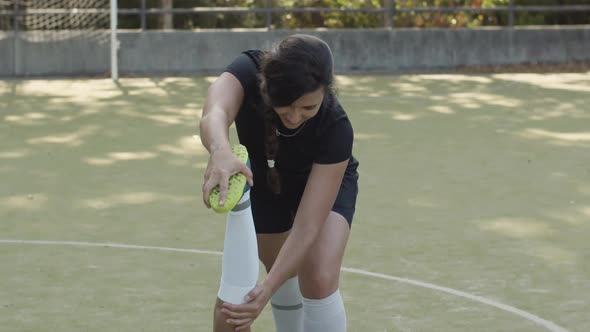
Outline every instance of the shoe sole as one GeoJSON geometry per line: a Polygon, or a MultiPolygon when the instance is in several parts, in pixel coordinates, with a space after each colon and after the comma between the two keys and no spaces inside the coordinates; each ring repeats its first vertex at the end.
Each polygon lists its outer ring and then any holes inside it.
{"type": "MultiPolygon", "coordinates": [[[[244,192],[244,186],[246,185],[247,179],[245,175],[241,172],[233,175],[229,178],[228,189],[226,199],[223,205],[219,205],[220,191],[219,186],[214,187],[210,194],[209,199],[211,207],[216,213],[226,213],[232,210],[237,204],[241,198],[244,192]]],[[[236,144],[232,146],[232,152],[241,162],[247,163],[248,157],[248,153],[246,147],[240,144],[236,144]]]]}

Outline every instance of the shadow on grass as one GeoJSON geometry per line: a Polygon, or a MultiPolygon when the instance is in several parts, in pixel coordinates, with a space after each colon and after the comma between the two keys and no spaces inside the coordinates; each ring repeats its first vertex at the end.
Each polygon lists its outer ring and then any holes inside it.
{"type": "MultiPolygon", "coordinates": [[[[522,245],[529,255],[539,258],[557,269],[563,265],[578,266],[589,252],[581,244],[590,231],[590,107],[590,74],[493,74],[489,75],[435,75],[339,77],[339,95],[355,124],[356,143],[355,151],[361,161],[363,188],[361,208],[384,212],[365,214],[371,222],[384,227],[399,227],[407,232],[424,227],[433,250],[440,245],[452,247],[456,245],[455,237],[442,235],[439,231],[468,233],[475,246],[495,237],[515,239],[515,246],[522,245]],[[389,222],[376,221],[386,215],[389,222]],[[546,248],[544,255],[535,248],[546,248]]],[[[371,235],[386,237],[391,234],[376,226],[371,235]]],[[[413,239],[400,239],[410,245],[413,239]]]]}
{"type": "MultiPolygon", "coordinates": [[[[588,74],[493,74],[471,75],[339,76],[339,97],[355,126],[355,156],[361,161],[361,190],[346,264],[395,275],[408,275],[453,287],[490,293],[514,300],[506,302],[534,307],[535,303],[559,303],[587,298],[590,288],[583,280],[590,268],[587,241],[590,232],[590,78],[588,74]],[[528,286],[549,289],[550,295],[521,295],[528,286]],[[519,282],[506,283],[506,276],[515,276],[519,282]]],[[[203,78],[162,78],[154,79],[122,79],[117,86],[108,80],[37,80],[0,82],[0,237],[132,243],[220,250],[224,224],[208,222],[216,217],[202,207],[200,192],[202,173],[209,156],[193,136],[198,133],[199,116],[210,80],[203,78]]],[[[567,326],[581,328],[587,306],[563,317],[567,326]]]]}
{"type": "MultiPolygon", "coordinates": [[[[1,224],[0,234],[21,233],[26,236],[27,222],[35,221],[35,232],[39,237],[62,238],[123,238],[135,232],[140,237],[147,225],[150,237],[159,237],[158,229],[163,221],[176,222],[175,227],[199,216],[203,218],[211,213],[200,207],[200,170],[206,165],[207,155],[198,138],[198,124],[205,92],[209,83],[206,78],[156,79],[123,79],[117,86],[109,80],[40,80],[0,82],[0,101],[2,108],[0,127],[0,174],[4,184],[0,189],[1,224]],[[105,231],[102,237],[97,230],[105,231]]],[[[179,231],[173,227],[162,232],[172,234],[179,231]]]]}
{"type": "MultiPolygon", "coordinates": [[[[480,220],[481,229],[516,237],[545,237],[552,232],[536,230],[527,220],[535,219],[544,230],[562,219],[564,227],[587,225],[577,219],[587,218],[589,177],[590,121],[590,76],[586,74],[530,74],[385,76],[339,76],[340,97],[354,122],[357,141],[355,153],[361,158],[366,198],[371,198],[381,208],[389,203],[372,197],[384,191],[384,177],[406,209],[420,215],[415,209],[425,209],[426,213],[446,208],[450,219],[480,220]],[[515,218],[515,231],[510,233],[507,218],[515,218]],[[527,226],[518,226],[520,217],[527,226]]],[[[4,81],[0,85],[2,110],[0,157],[3,161],[0,175],[17,180],[14,172],[20,172],[19,182],[3,187],[3,206],[10,209],[26,205],[24,199],[35,192],[46,199],[31,204],[38,207],[68,194],[63,190],[70,189],[83,207],[112,206],[178,202],[186,202],[198,192],[200,178],[198,174],[206,165],[206,152],[193,135],[198,134],[198,121],[210,78],[147,78],[121,80],[117,85],[108,80],[57,80],[4,81]],[[194,180],[189,191],[187,181],[194,180]]]]}

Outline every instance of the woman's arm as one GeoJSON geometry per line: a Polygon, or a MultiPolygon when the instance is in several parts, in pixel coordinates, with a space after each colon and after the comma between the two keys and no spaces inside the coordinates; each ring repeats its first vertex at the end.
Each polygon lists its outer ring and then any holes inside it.
{"type": "Polygon", "coordinates": [[[228,180],[231,175],[241,172],[247,176],[249,184],[253,185],[253,175],[246,165],[232,155],[229,139],[229,128],[235,119],[238,113],[244,98],[244,90],[238,79],[231,73],[224,72],[209,88],[200,124],[200,136],[203,146],[211,153],[205,176],[203,188],[203,202],[209,208],[209,193],[216,185],[220,185],[220,203],[222,204],[227,194],[228,180]]]}
{"type": "Polygon", "coordinates": [[[297,212],[291,232],[281,249],[275,261],[271,270],[265,279],[263,284],[274,293],[282,284],[286,280],[295,273],[309,249],[317,237],[334,204],[349,160],[347,160],[336,164],[314,164],[307,182],[305,190],[297,212]]]}
{"type": "Polygon", "coordinates": [[[202,144],[210,153],[221,148],[230,149],[229,138],[229,128],[237,115],[244,97],[244,91],[241,84],[235,76],[224,71],[209,88],[200,124],[200,132],[202,144]]]}

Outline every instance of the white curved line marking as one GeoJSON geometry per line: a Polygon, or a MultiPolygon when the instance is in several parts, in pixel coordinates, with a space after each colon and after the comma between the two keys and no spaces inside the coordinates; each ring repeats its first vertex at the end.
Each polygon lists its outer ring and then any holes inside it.
{"type": "Polygon", "coordinates": [[[32,241],[26,240],[8,240],[0,239],[0,244],[30,244],[53,245],[68,245],[75,246],[96,247],[117,248],[130,249],[153,250],[166,251],[179,252],[194,253],[199,254],[222,255],[223,253],[218,251],[214,251],[193,249],[187,249],[166,247],[154,246],[131,245],[127,244],[107,243],[80,242],[76,241],[44,241],[36,240],[32,241]]]}
{"type": "Polygon", "coordinates": [[[561,327],[550,321],[541,318],[535,315],[517,308],[476,295],[446,287],[411,279],[397,277],[384,274],[371,272],[359,269],[342,267],[341,270],[348,272],[389,280],[396,281],[430,289],[436,290],[475,301],[492,306],[505,311],[515,314],[544,327],[553,332],[569,332],[568,330],[561,327]]]}
{"type": "MultiPolygon", "coordinates": [[[[439,291],[485,304],[519,316],[544,327],[550,331],[555,332],[569,332],[568,330],[542,318],[530,313],[514,307],[482,297],[454,289],[412,279],[398,277],[354,268],[342,267],[341,270],[347,272],[386,280],[390,280],[439,291]]],[[[187,249],[167,247],[135,245],[111,243],[98,243],[70,241],[52,241],[30,240],[20,240],[0,239],[0,244],[29,244],[52,245],[64,245],[94,247],[120,248],[127,249],[153,250],[216,255],[221,255],[224,253],[217,251],[191,249],[187,249]]]]}

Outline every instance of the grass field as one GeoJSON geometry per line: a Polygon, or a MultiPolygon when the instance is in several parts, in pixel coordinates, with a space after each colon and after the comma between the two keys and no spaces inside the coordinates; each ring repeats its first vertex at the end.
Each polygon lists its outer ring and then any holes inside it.
{"type": "MultiPolygon", "coordinates": [[[[341,287],[348,311],[349,331],[590,331],[590,74],[459,74],[384,76],[339,76],[339,96],[350,117],[356,132],[354,154],[360,161],[360,197],[344,264],[341,287]]],[[[203,207],[199,191],[208,156],[195,137],[209,78],[123,78],[118,85],[104,79],[3,80],[0,85],[0,331],[211,331],[212,310],[220,274],[224,219],[203,207]]],[[[257,331],[272,331],[271,311],[265,310],[255,325],[257,331]]]]}

